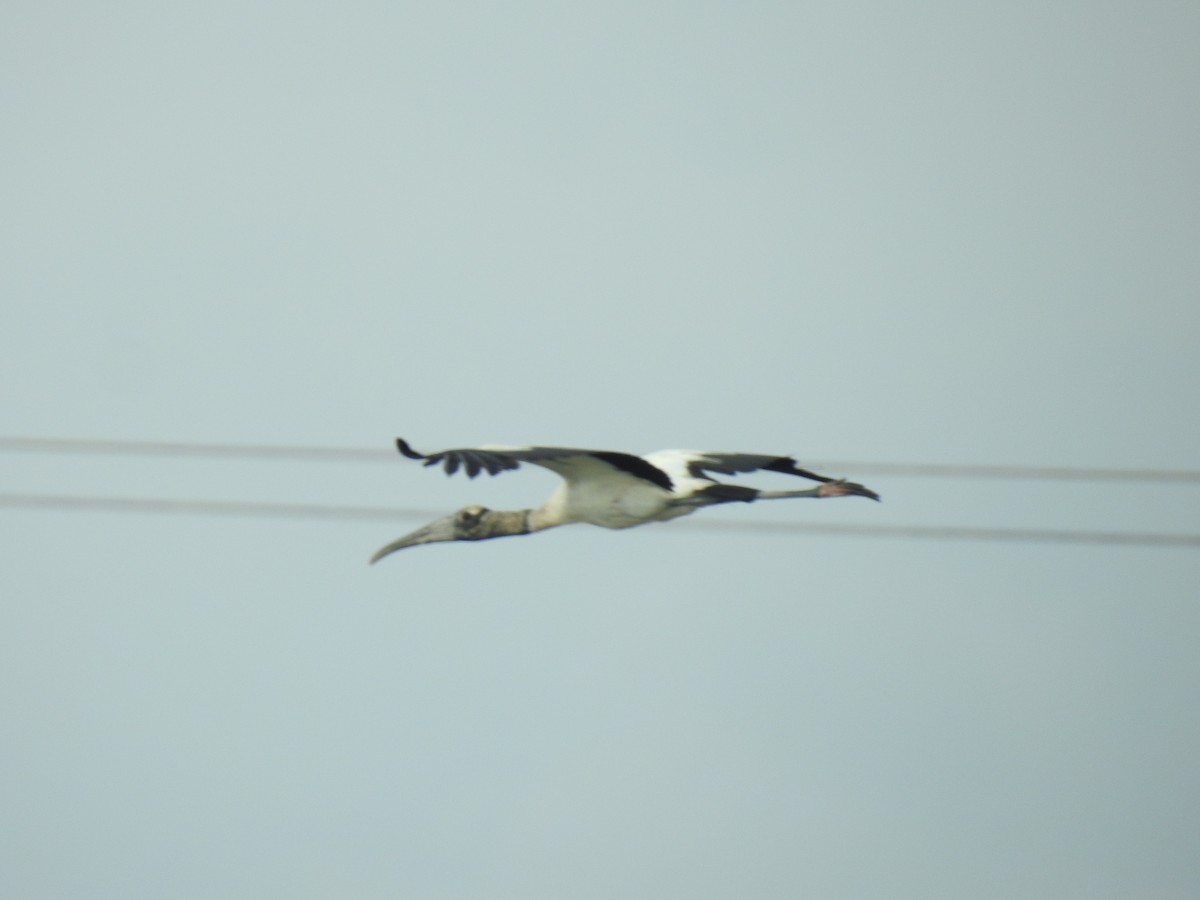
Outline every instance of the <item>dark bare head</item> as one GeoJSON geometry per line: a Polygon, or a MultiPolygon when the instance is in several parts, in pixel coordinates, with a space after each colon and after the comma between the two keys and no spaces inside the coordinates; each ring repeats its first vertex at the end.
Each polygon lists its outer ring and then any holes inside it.
{"type": "Polygon", "coordinates": [[[498,537],[529,534],[528,510],[510,511],[495,511],[479,505],[473,505],[462,508],[453,514],[430,523],[415,531],[392,542],[377,551],[369,561],[373,563],[398,550],[422,544],[455,541],[479,541],[498,537]]]}

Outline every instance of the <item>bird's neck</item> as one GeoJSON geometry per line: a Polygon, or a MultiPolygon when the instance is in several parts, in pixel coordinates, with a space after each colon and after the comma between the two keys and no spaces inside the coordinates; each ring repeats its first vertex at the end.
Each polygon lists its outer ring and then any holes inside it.
{"type": "Polygon", "coordinates": [[[534,510],[522,510],[500,511],[492,510],[489,515],[489,526],[490,536],[523,535],[538,530],[531,521],[534,510]]]}
{"type": "Polygon", "coordinates": [[[536,532],[564,524],[563,519],[557,507],[550,503],[536,509],[520,511],[519,515],[525,516],[526,529],[528,533],[536,532]]]}

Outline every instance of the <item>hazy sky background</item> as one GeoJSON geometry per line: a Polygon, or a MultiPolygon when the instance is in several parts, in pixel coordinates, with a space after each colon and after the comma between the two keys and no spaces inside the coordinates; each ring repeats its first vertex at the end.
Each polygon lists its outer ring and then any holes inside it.
{"type": "MultiPolygon", "coordinates": [[[[359,447],[542,443],[644,452],[671,447],[789,453],[805,459],[1196,469],[1200,310],[1200,6],[1193,3],[239,3],[7,3],[1,12],[0,432],[6,435],[359,447]]],[[[677,523],[618,533],[578,526],[522,540],[417,548],[367,568],[370,552],[417,524],[148,516],[3,509],[0,584],[0,894],[23,898],[998,898],[1192,898],[1200,894],[1200,611],[1195,550],[696,532],[677,523]]],[[[537,469],[469,483],[411,465],[145,459],[4,453],[0,491],[415,507],[536,506],[555,482],[537,469]]],[[[995,526],[1197,533],[1195,486],[879,477],[841,470],[882,492],[884,504],[846,501],[707,511],[705,520],[995,526]]]]}

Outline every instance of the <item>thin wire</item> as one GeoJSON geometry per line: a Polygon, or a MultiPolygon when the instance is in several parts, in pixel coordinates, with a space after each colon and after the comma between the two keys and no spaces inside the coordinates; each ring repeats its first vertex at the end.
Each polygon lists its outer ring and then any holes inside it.
{"type": "Polygon", "coordinates": [[[875,474],[929,477],[976,478],[997,478],[1175,483],[1200,483],[1200,470],[1175,470],[1063,467],[1015,465],[969,465],[892,463],[841,461],[834,462],[817,460],[810,464],[816,467],[852,471],[856,474],[875,474]]]}
{"type": "Polygon", "coordinates": [[[414,518],[431,518],[444,515],[446,511],[336,505],[179,499],[0,493],[0,507],[58,511],[73,511],[111,513],[144,513],[189,516],[262,517],[358,520],[392,520],[414,518]]]}
{"type": "MultiPolygon", "coordinates": [[[[727,521],[689,521],[673,522],[670,528],[724,533],[749,532],[783,534],[802,533],[858,537],[1057,543],[1092,545],[1200,548],[1200,534],[1176,534],[949,526],[881,525],[826,523],[727,521]]],[[[0,493],[0,507],[53,511],[166,514],[188,516],[263,517],[307,519],[392,521],[407,519],[431,519],[445,514],[444,510],[305,504],[142,498],[0,493]]]]}
{"type": "Polygon", "coordinates": [[[0,451],[43,454],[60,453],[91,455],[148,456],[217,458],[250,460],[257,459],[288,459],[310,461],[384,462],[398,459],[398,453],[381,448],[375,449],[303,446],[167,442],[80,439],[70,438],[37,438],[0,436],[0,451]]]}
{"type": "MultiPolygon", "coordinates": [[[[78,454],[243,459],[283,459],[311,461],[358,462],[391,462],[398,458],[391,449],[273,445],[241,445],[210,443],[134,441],[67,438],[36,438],[0,435],[0,451],[26,453],[71,453],[78,454]]],[[[810,459],[805,458],[805,465],[840,472],[926,477],[1039,479],[1177,483],[1200,483],[1200,470],[1139,469],[1014,465],[970,465],[874,462],[810,459]]]]}

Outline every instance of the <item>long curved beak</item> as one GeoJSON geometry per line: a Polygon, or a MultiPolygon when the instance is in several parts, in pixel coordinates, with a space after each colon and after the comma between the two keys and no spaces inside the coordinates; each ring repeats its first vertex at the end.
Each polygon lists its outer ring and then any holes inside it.
{"type": "Polygon", "coordinates": [[[447,516],[426,525],[390,543],[376,551],[370,559],[370,565],[392,553],[405,548],[427,543],[451,541],[456,539],[454,516],[447,516]]]}

